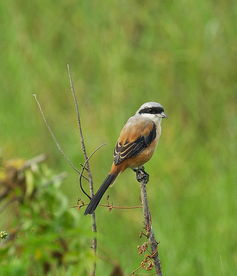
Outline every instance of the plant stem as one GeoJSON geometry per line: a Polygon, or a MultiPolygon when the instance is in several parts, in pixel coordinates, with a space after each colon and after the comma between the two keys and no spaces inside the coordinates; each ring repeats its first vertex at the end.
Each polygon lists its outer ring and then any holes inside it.
{"type": "MultiPolygon", "coordinates": [[[[81,145],[85,161],[89,160],[88,159],[88,157],[84,140],[84,136],[83,134],[80,116],[79,108],[73,81],[71,76],[69,63],[67,67],[70,84],[70,86],[74,102],[76,112],[77,116],[77,120],[79,132],[80,133],[81,145]]],[[[93,197],[94,195],[93,180],[92,173],[90,167],[89,161],[88,161],[85,166],[88,173],[89,186],[90,192],[90,196],[93,197]]],[[[91,215],[92,221],[92,230],[95,234],[96,236],[97,229],[95,212],[91,215]]],[[[94,252],[95,257],[96,256],[97,246],[97,239],[95,235],[92,241],[92,248],[94,252]]],[[[96,275],[96,261],[94,261],[93,268],[91,275],[94,276],[96,275]]]]}
{"type": "Polygon", "coordinates": [[[161,276],[162,276],[161,265],[159,257],[158,246],[158,242],[156,241],[154,233],[152,227],[152,223],[151,216],[149,208],[148,201],[146,186],[149,180],[149,175],[145,173],[144,169],[138,171],[137,174],[137,179],[140,183],[141,189],[141,196],[143,208],[144,223],[144,227],[147,233],[150,243],[152,252],[151,253],[152,259],[153,257],[156,273],[156,275],[161,276]]]}

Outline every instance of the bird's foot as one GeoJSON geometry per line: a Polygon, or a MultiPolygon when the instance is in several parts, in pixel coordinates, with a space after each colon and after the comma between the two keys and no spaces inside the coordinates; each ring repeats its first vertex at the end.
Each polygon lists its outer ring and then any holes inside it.
{"type": "Polygon", "coordinates": [[[144,167],[140,167],[142,168],[134,169],[133,169],[136,173],[136,178],[138,182],[144,182],[146,185],[149,181],[149,174],[145,172],[144,167]]]}

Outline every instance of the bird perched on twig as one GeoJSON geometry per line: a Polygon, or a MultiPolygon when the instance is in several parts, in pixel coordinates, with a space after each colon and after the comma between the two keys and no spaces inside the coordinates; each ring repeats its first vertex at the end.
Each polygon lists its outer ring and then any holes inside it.
{"type": "Polygon", "coordinates": [[[162,119],[167,117],[161,104],[154,102],[146,102],[137,111],[134,116],[130,117],[121,132],[114,150],[114,160],[110,172],[97,192],[92,198],[84,213],[86,215],[94,212],[106,190],[115,181],[116,177],[126,169],[129,168],[133,169],[137,174],[137,179],[141,181],[143,178],[148,176],[145,172],[143,166],[152,156],[155,150],[161,134],[161,123],[162,119]]]}

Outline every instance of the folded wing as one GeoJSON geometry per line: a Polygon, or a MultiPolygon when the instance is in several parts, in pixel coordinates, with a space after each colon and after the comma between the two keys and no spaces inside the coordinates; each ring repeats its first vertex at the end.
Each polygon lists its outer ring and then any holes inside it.
{"type": "Polygon", "coordinates": [[[146,120],[134,118],[126,124],[122,130],[114,151],[114,164],[117,165],[121,164],[126,159],[134,157],[151,144],[156,137],[156,126],[154,122],[150,120],[146,120]]]}

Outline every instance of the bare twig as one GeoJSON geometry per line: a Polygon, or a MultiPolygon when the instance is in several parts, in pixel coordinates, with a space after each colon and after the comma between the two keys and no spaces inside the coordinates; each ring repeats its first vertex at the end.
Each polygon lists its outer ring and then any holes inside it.
{"type": "Polygon", "coordinates": [[[82,182],[82,176],[84,172],[85,168],[87,171],[87,168],[86,167],[89,161],[94,154],[100,149],[107,144],[102,144],[96,148],[90,155],[87,159],[88,160],[85,160],[84,164],[80,164],[82,165],[82,170],[80,174],[79,179],[80,187],[83,193],[91,200],[91,198],[86,192],[83,187],[82,182]]]}
{"type": "Polygon", "coordinates": [[[135,273],[139,270],[140,270],[142,266],[141,265],[135,269],[130,273],[129,274],[128,276],[135,276],[135,273]]]}
{"type": "MultiPolygon", "coordinates": [[[[33,96],[37,104],[42,117],[45,124],[52,138],[55,143],[58,150],[63,156],[67,161],[71,168],[79,174],[80,174],[80,172],[68,157],[64,152],[62,148],[57,140],[57,139],[47,121],[41,106],[37,98],[37,95],[35,94],[33,94],[33,96]]],[[[88,178],[84,176],[83,176],[86,180],[88,178]]]]}
{"type": "MultiPolygon", "coordinates": [[[[90,165],[88,161],[88,157],[85,145],[81,122],[80,118],[80,114],[78,105],[78,101],[77,99],[73,81],[71,76],[69,63],[67,65],[68,75],[70,83],[71,92],[73,97],[75,107],[77,116],[77,121],[80,135],[82,151],[83,151],[85,162],[86,160],[86,167],[88,174],[89,181],[90,195],[92,197],[94,196],[93,181],[92,173],[91,172],[90,165]]],[[[96,221],[95,213],[94,212],[91,216],[92,218],[92,230],[95,234],[97,232],[97,228],[96,221]]],[[[92,248],[93,250],[95,255],[96,255],[97,245],[97,240],[95,236],[92,241],[92,248]]],[[[95,276],[96,274],[96,262],[94,262],[92,274],[92,276],[95,276]]]]}
{"type": "MultiPolygon", "coordinates": [[[[116,209],[125,209],[123,210],[134,209],[143,208],[143,206],[115,206],[112,204],[100,204],[97,206],[104,207],[105,207],[109,209],[109,210],[116,209]]],[[[85,206],[89,205],[87,204],[81,203],[83,204],[78,204],[74,206],[71,207],[74,208],[79,208],[79,209],[84,206],[85,206]]]]}
{"type": "Polygon", "coordinates": [[[159,257],[158,248],[158,242],[156,241],[152,226],[151,216],[148,204],[148,200],[147,196],[146,185],[147,184],[149,180],[149,175],[143,170],[145,169],[141,169],[137,171],[137,179],[140,183],[141,189],[141,197],[143,206],[144,226],[145,229],[149,238],[149,240],[151,247],[152,253],[151,251],[151,256],[154,261],[155,271],[156,269],[156,275],[161,276],[162,276],[161,265],[159,257]]]}

